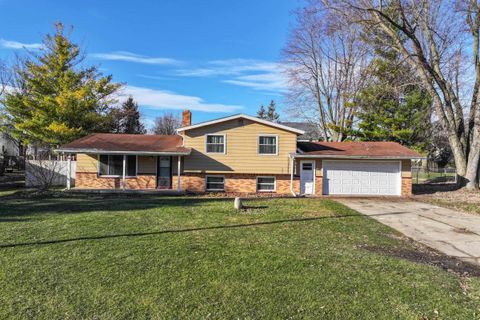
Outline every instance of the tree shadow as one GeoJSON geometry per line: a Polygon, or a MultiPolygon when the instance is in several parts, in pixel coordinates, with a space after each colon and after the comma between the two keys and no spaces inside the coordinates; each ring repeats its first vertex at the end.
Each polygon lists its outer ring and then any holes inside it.
{"type": "Polygon", "coordinates": [[[29,246],[46,245],[80,241],[97,240],[125,237],[136,237],[169,234],[198,232],[222,229],[232,229],[253,227],[269,225],[315,221],[327,219],[338,219],[354,217],[367,217],[355,214],[346,215],[314,217],[284,219],[269,221],[247,223],[226,225],[217,225],[211,226],[190,228],[170,229],[146,232],[141,232],[123,233],[92,236],[84,236],[72,238],[28,242],[5,244],[0,244],[0,248],[11,248],[29,246]]]}
{"type": "Polygon", "coordinates": [[[460,260],[458,258],[446,255],[428,247],[415,243],[415,248],[404,248],[380,246],[362,246],[362,248],[368,251],[392,257],[404,259],[412,262],[430,265],[437,267],[449,272],[453,272],[460,275],[466,275],[480,277],[480,266],[460,260]]]}
{"type": "Polygon", "coordinates": [[[447,183],[443,184],[412,184],[412,192],[414,195],[418,195],[431,194],[438,192],[446,192],[459,190],[461,187],[460,185],[453,183],[447,183]]]}
{"type": "Polygon", "coordinates": [[[66,195],[63,193],[52,193],[40,194],[32,193],[22,194],[16,193],[16,194],[0,197],[0,218],[36,215],[41,214],[53,214],[58,213],[67,214],[86,213],[94,211],[124,211],[141,210],[166,207],[185,207],[198,206],[214,202],[219,202],[229,200],[225,198],[189,197],[177,197],[157,195],[131,195],[127,194],[97,195],[66,195]]]}

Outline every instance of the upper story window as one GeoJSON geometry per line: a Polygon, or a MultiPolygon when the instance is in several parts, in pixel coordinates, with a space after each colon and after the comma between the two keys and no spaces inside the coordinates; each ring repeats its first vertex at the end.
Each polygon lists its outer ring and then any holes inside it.
{"type": "Polygon", "coordinates": [[[225,135],[217,135],[213,134],[211,135],[207,135],[206,138],[206,152],[209,153],[220,153],[224,154],[225,152],[225,135]]]}
{"type": "MultiPolygon", "coordinates": [[[[100,176],[123,176],[123,155],[99,155],[99,170],[98,172],[100,176]]],[[[126,176],[137,176],[137,157],[134,155],[130,155],[126,157],[126,176]]]]}
{"type": "Polygon", "coordinates": [[[277,155],[278,153],[278,137],[275,135],[260,135],[258,139],[258,154],[263,155],[277,155]]]}

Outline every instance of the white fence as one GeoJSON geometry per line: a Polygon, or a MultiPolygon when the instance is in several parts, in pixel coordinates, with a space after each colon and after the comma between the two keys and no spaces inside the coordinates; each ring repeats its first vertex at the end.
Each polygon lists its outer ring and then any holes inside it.
{"type": "MultiPolygon", "coordinates": [[[[27,160],[25,164],[25,183],[26,187],[40,187],[48,185],[49,186],[67,186],[68,168],[69,161],[51,160],[27,160]]],[[[71,178],[70,183],[73,187],[75,182],[76,161],[71,161],[70,166],[71,178]]]]}

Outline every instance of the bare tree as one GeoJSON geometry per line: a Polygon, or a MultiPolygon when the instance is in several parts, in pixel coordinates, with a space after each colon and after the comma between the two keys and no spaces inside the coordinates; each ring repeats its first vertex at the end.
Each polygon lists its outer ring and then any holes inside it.
{"type": "Polygon", "coordinates": [[[154,133],[160,135],[172,135],[176,134],[176,129],[180,127],[181,123],[180,118],[172,113],[165,113],[164,115],[155,119],[155,122],[153,130],[154,133]]]}
{"type": "Polygon", "coordinates": [[[367,52],[361,42],[359,30],[340,21],[320,4],[312,1],[308,7],[297,12],[297,26],[293,29],[287,45],[283,52],[286,65],[286,72],[289,82],[289,89],[290,113],[295,117],[300,118],[309,123],[318,124],[324,140],[341,141],[345,139],[353,125],[355,110],[353,103],[362,83],[361,70],[366,64],[367,52]]]}
{"type": "Polygon", "coordinates": [[[8,67],[6,63],[1,60],[0,61],[0,103],[3,96],[3,95],[6,91],[12,84],[13,78],[12,73],[8,67]]]}
{"type": "Polygon", "coordinates": [[[479,105],[480,71],[479,49],[480,19],[480,7],[476,0],[465,0],[461,1],[443,0],[348,0],[336,1],[324,0],[324,4],[343,18],[346,24],[360,26],[369,41],[383,42],[401,54],[406,61],[415,69],[425,88],[432,97],[435,116],[448,134],[448,138],[454,157],[459,182],[470,188],[478,188],[478,170],[480,154],[480,109],[479,105]]]}

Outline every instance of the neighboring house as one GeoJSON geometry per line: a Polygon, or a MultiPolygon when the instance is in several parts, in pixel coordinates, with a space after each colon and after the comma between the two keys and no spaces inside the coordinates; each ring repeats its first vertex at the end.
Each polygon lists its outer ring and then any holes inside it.
{"type": "Polygon", "coordinates": [[[317,126],[311,123],[305,122],[291,122],[293,121],[287,122],[282,122],[284,121],[278,123],[290,127],[298,129],[304,131],[304,134],[298,136],[298,140],[300,140],[317,141],[321,139],[320,128],[317,126]]]}
{"type": "Polygon", "coordinates": [[[17,144],[7,133],[1,132],[0,133],[0,155],[4,155],[5,154],[9,156],[19,156],[19,148],[17,144]]]}
{"type": "Polygon", "coordinates": [[[93,134],[63,146],[56,151],[77,155],[76,188],[85,189],[169,189],[177,191],[250,193],[265,192],[269,193],[303,195],[400,195],[407,196],[411,194],[410,160],[421,157],[415,152],[394,142],[341,142],[337,143],[296,141],[305,131],[242,114],[231,116],[192,125],[190,111],[183,112],[182,127],[177,130],[178,136],[111,134],[93,134]]]}

